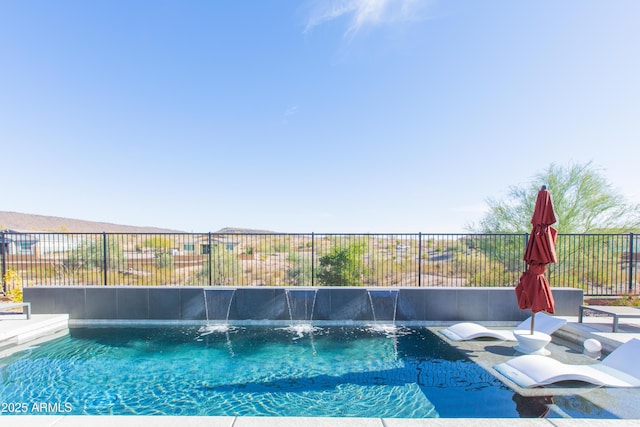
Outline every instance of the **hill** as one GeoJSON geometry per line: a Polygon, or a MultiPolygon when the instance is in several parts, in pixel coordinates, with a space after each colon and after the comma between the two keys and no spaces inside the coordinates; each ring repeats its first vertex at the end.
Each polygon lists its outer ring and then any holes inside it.
{"type": "Polygon", "coordinates": [[[9,229],[31,231],[58,232],[79,232],[95,233],[99,232],[126,233],[151,233],[182,232],[182,231],[152,227],[123,225],[101,222],[97,222],[68,218],[21,213],[4,211],[0,211],[0,229],[9,229]]]}
{"type": "Polygon", "coordinates": [[[266,230],[252,229],[247,228],[225,227],[217,231],[217,233],[243,234],[273,234],[276,232],[266,230]]]}

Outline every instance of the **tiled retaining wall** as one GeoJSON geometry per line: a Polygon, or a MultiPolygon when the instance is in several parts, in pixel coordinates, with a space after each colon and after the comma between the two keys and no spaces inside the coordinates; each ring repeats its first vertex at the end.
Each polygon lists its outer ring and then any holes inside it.
{"type": "MultiPolygon", "coordinates": [[[[230,288],[216,287],[195,288],[189,287],[89,287],[28,287],[24,289],[24,300],[31,302],[33,314],[68,313],[71,319],[158,320],[283,320],[346,321],[394,320],[399,321],[523,321],[531,312],[518,309],[514,288],[392,288],[328,287],[315,288],[255,287],[230,288]]],[[[556,315],[578,316],[578,307],[583,303],[583,291],[571,288],[553,288],[556,307],[556,315]]]]}

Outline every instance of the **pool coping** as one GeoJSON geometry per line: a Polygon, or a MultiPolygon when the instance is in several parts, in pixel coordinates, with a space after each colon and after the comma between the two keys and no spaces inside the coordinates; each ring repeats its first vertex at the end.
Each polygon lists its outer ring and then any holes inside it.
{"type": "MultiPolygon", "coordinates": [[[[562,427],[575,427],[587,425],[594,426],[637,426],[638,420],[565,419],[559,418],[524,419],[520,418],[445,418],[421,419],[381,418],[281,417],[220,417],[198,416],[62,416],[33,415],[25,416],[15,415],[6,417],[12,425],[19,425],[23,427],[83,427],[87,425],[94,427],[110,427],[114,425],[126,427],[133,426],[148,427],[173,427],[177,425],[192,427],[301,427],[332,427],[336,426],[357,427],[420,427],[474,425],[476,427],[547,427],[551,426],[562,427]]],[[[1,420],[6,416],[0,416],[1,420]]]]}

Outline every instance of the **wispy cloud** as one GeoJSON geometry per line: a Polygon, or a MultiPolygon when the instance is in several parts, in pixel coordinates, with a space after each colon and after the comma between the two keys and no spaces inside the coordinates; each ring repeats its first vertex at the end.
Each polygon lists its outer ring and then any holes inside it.
{"type": "Polygon", "coordinates": [[[289,123],[289,118],[294,115],[297,114],[298,110],[298,106],[296,105],[286,109],[283,115],[282,123],[285,125],[289,123]]]}
{"type": "Polygon", "coordinates": [[[384,25],[390,25],[412,21],[424,20],[424,13],[428,4],[433,3],[434,0],[313,0],[308,3],[310,11],[305,30],[307,32],[322,24],[339,18],[348,17],[349,21],[345,36],[352,37],[363,28],[384,25]]]}

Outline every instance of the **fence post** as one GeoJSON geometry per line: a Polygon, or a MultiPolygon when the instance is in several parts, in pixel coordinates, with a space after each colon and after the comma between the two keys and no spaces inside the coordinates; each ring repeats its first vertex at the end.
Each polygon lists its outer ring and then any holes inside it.
{"type": "Polygon", "coordinates": [[[208,277],[209,286],[212,286],[212,245],[211,232],[208,232],[208,248],[209,246],[208,256],[209,270],[208,268],[209,274],[209,279],[208,277]]]}
{"type": "Polygon", "coordinates": [[[6,269],[6,260],[5,256],[6,248],[5,234],[3,230],[2,232],[0,232],[1,245],[0,250],[2,254],[2,279],[1,277],[2,283],[3,292],[6,296],[7,289],[6,286],[7,286],[5,281],[6,269]]]}
{"type": "Polygon", "coordinates": [[[421,287],[421,274],[422,254],[422,234],[423,233],[419,232],[418,237],[419,237],[418,252],[418,287],[421,287]]]}
{"type": "Polygon", "coordinates": [[[633,270],[635,262],[634,255],[634,233],[630,231],[629,238],[629,251],[628,258],[629,262],[628,273],[628,292],[631,293],[633,292],[634,283],[633,276],[633,270]]]}
{"type": "Polygon", "coordinates": [[[312,244],[311,249],[312,249],[311,264],[311,274],[312,272],[311,281],[312,281],[311,286],[315,286],[315,236],[313,231],[311,234],[312,239],[311,244],[312,244]]]}
{"type": "Polygon", "coordinates": [[[107,243],[107,239],[106,232],[103,231],[103,280],[104,286],[107,286],[108,282],[108,278],[107,274],[108,264],[107,243]]]}

